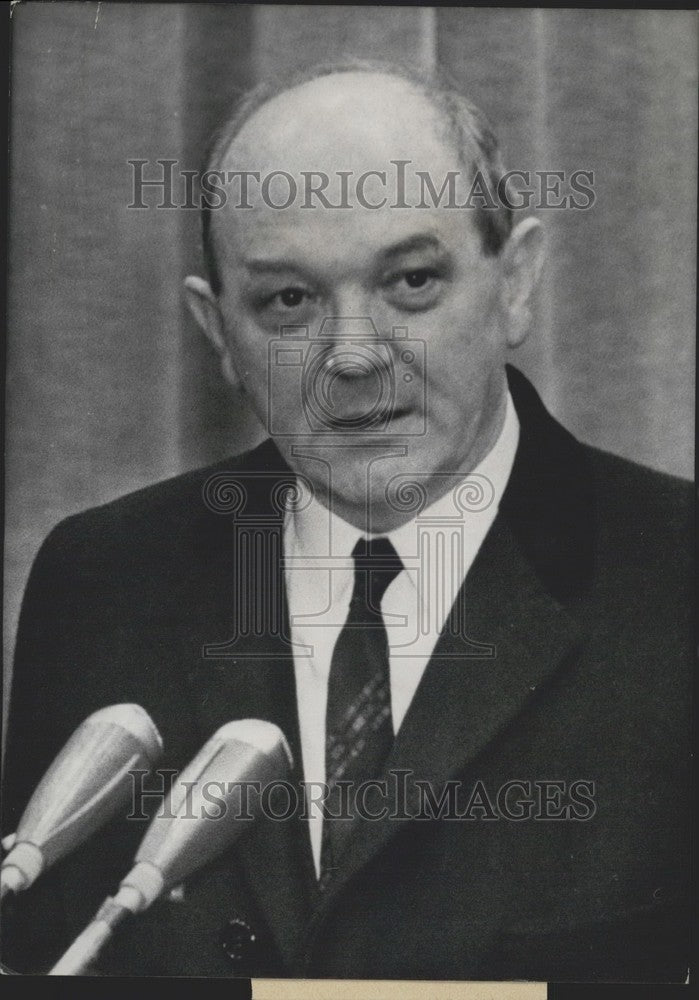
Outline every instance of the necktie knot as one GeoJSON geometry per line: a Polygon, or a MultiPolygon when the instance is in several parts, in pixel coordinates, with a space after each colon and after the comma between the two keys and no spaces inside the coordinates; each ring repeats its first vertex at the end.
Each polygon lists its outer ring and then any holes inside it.
{"type": "Polygon", "coordinates": [[[403,568],[402,561],[388,537],[369,539],[362,537],[357,542],[352,552],[355,574],[352,604],[358,603],[375,613],[380,613],[380,604],[387,589],[403,568]]]}

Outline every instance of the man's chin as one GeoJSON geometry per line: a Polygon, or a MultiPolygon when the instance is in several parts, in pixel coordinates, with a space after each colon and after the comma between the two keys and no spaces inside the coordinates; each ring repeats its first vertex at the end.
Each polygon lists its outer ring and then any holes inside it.
{"type": "Polygon", "coordinates": [[[338,516],[364,530],[379,531],[390,530],[406,520],[414,506],[405,499],[407,480],[421,484],[428,477],[436,458],[435,449],[424,449],[425,438],[373,433],[361,434],[334,434],[289,436],[277,439],[277,445],[291,468],[309,483],[316,498],[338,516]]]}

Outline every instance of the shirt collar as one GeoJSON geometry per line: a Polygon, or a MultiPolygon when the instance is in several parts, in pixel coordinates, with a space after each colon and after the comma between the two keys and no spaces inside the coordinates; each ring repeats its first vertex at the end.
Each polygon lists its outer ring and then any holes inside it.
{"type": "MultiPolygon", "coordinates": [[[[478,541],[471,549],[475,549],[483,539],[496,514],[511,472],[519,438],[519,422],[512,399],[508,390],[504,422],[497,440],[489,452],[476,467],[459,481],[455,479],[451,487],[437,500],[419,513],[422,531],[441,531],[445,522],[453,523],[455,519],[464,525],[466,539],[476,536],[478,541]],[[454,496],[462,491],[469,501],[461,511],[455,504],[454,496]]],[[[388,536],[406,566],[416,558],[417,516],[394,530],[388,536]]],[[[415,572],[407,570],[415,584],[415,572]]]]}

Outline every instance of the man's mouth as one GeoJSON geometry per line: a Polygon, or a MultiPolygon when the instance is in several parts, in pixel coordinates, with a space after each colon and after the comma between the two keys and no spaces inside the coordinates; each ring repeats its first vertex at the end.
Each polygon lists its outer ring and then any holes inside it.
{"type": "Polygon", "coordinates": [[[352,410],[335,413],[325,413],[323,422],[329,430],[348,431],[358,432],[383,430],[387,432],[397,423],[410,416],[412,411],[406,407],[402,407],[381,413],[369,413],[365,410],[352,410]]]}

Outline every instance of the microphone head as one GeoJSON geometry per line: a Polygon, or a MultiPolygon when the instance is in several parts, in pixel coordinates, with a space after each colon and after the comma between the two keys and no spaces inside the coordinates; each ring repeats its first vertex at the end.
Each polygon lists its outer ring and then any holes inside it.
{"type": "Polygon", "coordinates": [[[116,725],[130,733],[139,745],[144,756],[153,764],[157,763],[163,753],[163,742],[159,732],[150,716],[140,705],[125,703],[110,706],[100,709],[90,715],[82,725],[116,725]]]}
{"type": "Polygon", "coordinates": [[[286,779],[293,764],[291,751],[282,731],[270,721],[243,718],[220,727],[176,779],[168,796],[148,829],[135,858],[136,864],[122,884],[119,900],[136,899],[133,909],[145,909],[166,888],[179,884],[228,848],[249,828],[261,809],[259,801],[263,786],[286,779]],[[254,786],[258,797],[246,795],[250,786],[254,786]]]}
{"type": "Polygon", "coordinates": [[[293,757],[287,740],[280,728],[271,722],[264,720],[247,718],[230,722],[220,727],[210,739],[223,741],[236,740],[242,743],[246,743],[266,756],[270,757],[280,752],[284,753],[289,769],[293,768],[293,757]]]}
{"type": "Polygon", "coordinates": [[[76,729],[40,781],[25,810],[18,825],[15,845],[3,862],[3,882],[15,889],[29,887],[42,871],[71,851],[128,804],[133,786],[130,770],[151,769],[161,756],[162,741],[157,729],[145,710],[138,705],[120,704],[101,709],[91,715],[76,729]]]}

